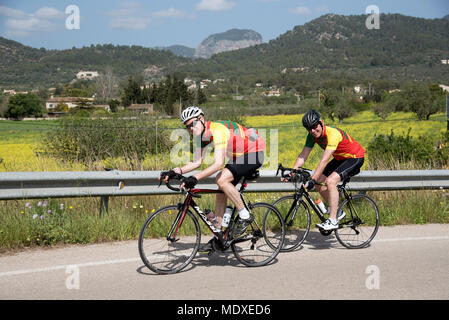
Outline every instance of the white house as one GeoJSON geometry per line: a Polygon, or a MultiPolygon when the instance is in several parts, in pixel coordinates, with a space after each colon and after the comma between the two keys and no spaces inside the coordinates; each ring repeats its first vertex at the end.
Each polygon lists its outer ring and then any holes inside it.
{"type": "Polygon", "coordinates": [[[49,110],[54,110],[57,106],[61,104],[65,104],[67,105],[69,109],[74,108],[79,106],[81,101],[85,101],[88,103],[92,103],[94,99],[93,98],[73,97],[53,97],[53,96],[47,100],[46,101],[46,109],[49,110]]]}
{"type": "Polygon", "coordinates": [[[3,92],[3,94],[14,95],[16,94],[16,91],[13,89],[9,89],[11,90],[4,89],[3,92]]]}
{"type": "Polygon", "coordinates": [[[443,89],[443,91],[449,92],[449,86],[448,86],[441,84],[438,86],[443,89]]]}
{"type": "Polygon", "coordinates": [[[84,79],[91,80],[99,76],[99,73],[96,71],[81,71],[77,73],[76,78],[79,79],[84,79]]]}

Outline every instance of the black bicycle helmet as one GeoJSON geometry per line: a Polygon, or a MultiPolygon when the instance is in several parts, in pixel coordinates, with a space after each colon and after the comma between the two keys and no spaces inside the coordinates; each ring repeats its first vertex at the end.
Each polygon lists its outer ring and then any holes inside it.
{"type": "Polygon", "coordinates": [[[303,126],[307,129],[313,128],[316,124],[320,122],[320,115],[317,111],[312,109],[306,112],[302,119],[303,126]]]}

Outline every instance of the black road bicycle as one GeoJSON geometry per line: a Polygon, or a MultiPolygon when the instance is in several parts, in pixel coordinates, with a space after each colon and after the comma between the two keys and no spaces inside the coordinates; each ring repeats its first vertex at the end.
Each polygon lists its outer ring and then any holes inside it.
{"type": "MultiPolygon", "coordinates": [[[[283,216],[286,227],[286,234],[282,251],[291,251],[299,247],[308,235],[311,225],[311,218],[310,207],[316,213],[319,219],[323,222],[328,218],[325,215],[313,200],[310,195],[305,186],[306,182],[311,179],[310,170],[305,168],[299,169],[285,168],[280,163],[276,175],[281,171],[282,177],[293,183],[295,190],[293,194],[282,197],[273,202],[283,216]]],[[[334,231],[337,239],[345,248],[363,248],[368,246],[375,236],[379,227],[380,222],[379,211],[377,205],[371,198],[364,194],[360,193],[352,195],[345,186],[350,181],[350,177],[341,183],[338,187],[340,198],[340,204],[337,211],[337,215],[341,216],[344,211],[345,217],[340,221],[338,229],[329,231],[319,228],[320,233],[324,236],[328,236],[334,231]]]]}
{"type": "MultiPolygon", "coordinates": [[[[247,180],[254,180],[258,175],[258,170],[251,176],[244,177],[239,192],[245,206],[254,216],[254,220],[243,233],[237,234],[235,226],[237,225],[238,213],[234,207],[229,225],[223,232],[219,232],[208,220],[206,216],[192,198],[201,198],[201,193],[221,193],[221,190],[199,189],[191,189],[186,192],[170,185],[170,179],[165,186],[174,191],[179,191],[186,194],[184,201],[176,204],[163,207],[151,214],[144,224],[140,232],[138,246],[141,259],[149,269],[159,274],[168,274],[177,273],[190,264],[198,251],[201,239],[201,231],[197,216],[205,223],[215,237],[212,245],[213,251],[224,251],[231,248],[237,260],[247,266],[253,267],[266,265],[275,259],[282,247],[285,234],[285,228],[283,218],[279,212],[273,205],[266,203],[256,203],[246,202],[243,193],[247,185],[247,180]]],[[[178,175],[171,179],[183,180],[183,175],[178,175]]]]}

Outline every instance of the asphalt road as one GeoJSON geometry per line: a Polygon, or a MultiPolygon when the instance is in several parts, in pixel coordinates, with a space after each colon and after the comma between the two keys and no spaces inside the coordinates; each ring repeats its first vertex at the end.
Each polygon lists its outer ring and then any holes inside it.
{"type": "MultiPolygon", "coordinates": [[[[271,265],[258,268],[248,268],[238,263],[232,253],[196,256],[191,265],[178,274],[163,276],[154,274],[142,264],[138,254],[137,241],[132,241],[81,246],[69,246],[47,249],[31,249],[12,254],[0,255],[0,299],[51,299],[146,299],[150,300],[219,299],[225,296],[227,300],[255,300],[340,299],[449,299],[449,225],[431,224],[416,226],[381,227],[370,247],[358,250],[349,250],[341,246],[333,236],[326,238],[322,237],[316,229],[312,229],[303,247],[295,252],[281,254],[271,265]]],[[[204,243],[209,238],[202,238],[204,243]]]]}

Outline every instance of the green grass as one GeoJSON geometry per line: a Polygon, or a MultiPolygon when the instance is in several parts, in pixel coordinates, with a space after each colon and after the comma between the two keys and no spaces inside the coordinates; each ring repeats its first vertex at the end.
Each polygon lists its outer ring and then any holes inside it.
{"type": "MultiPolygon", "coordinates": [[[[27,247],[48,246],[66,244],[85,244],[112,241],[137,240],[141,227],[148,216],[153,212],[164,206],[178,203],[182,197],[176,196],[144,196],[139,197],[125,197],[111,198],[109,204],[109,212],[99,216],[99,198],[65,199],[47,199],[45,205],[43,200],[34,200],[4,201],[0,202],[0,253],[27,247]]],[[[367,193],[377,204],[380,212],[381,226],[404,224],[449,223],[449,201],[448,190],[428,190],[422,191],[371,192],[367,193]]],[[[257,194],[246,194],[247,201],[273,203],[276,199],[289,193],[269,193],[257,194]]],[[[214,209],[215,199],[213,195],[203,195],[203,198],[196,200],[203,210],[207,208],[214,209]]],[[[203,223],[199,221],[204,240],[210,236],[210,232],[203,223]]],[[[312,229],[319,220],[312,211],[312,229]]],[[[318,193],[312,193],[312,198],[317,198],[318,193]]]]}

